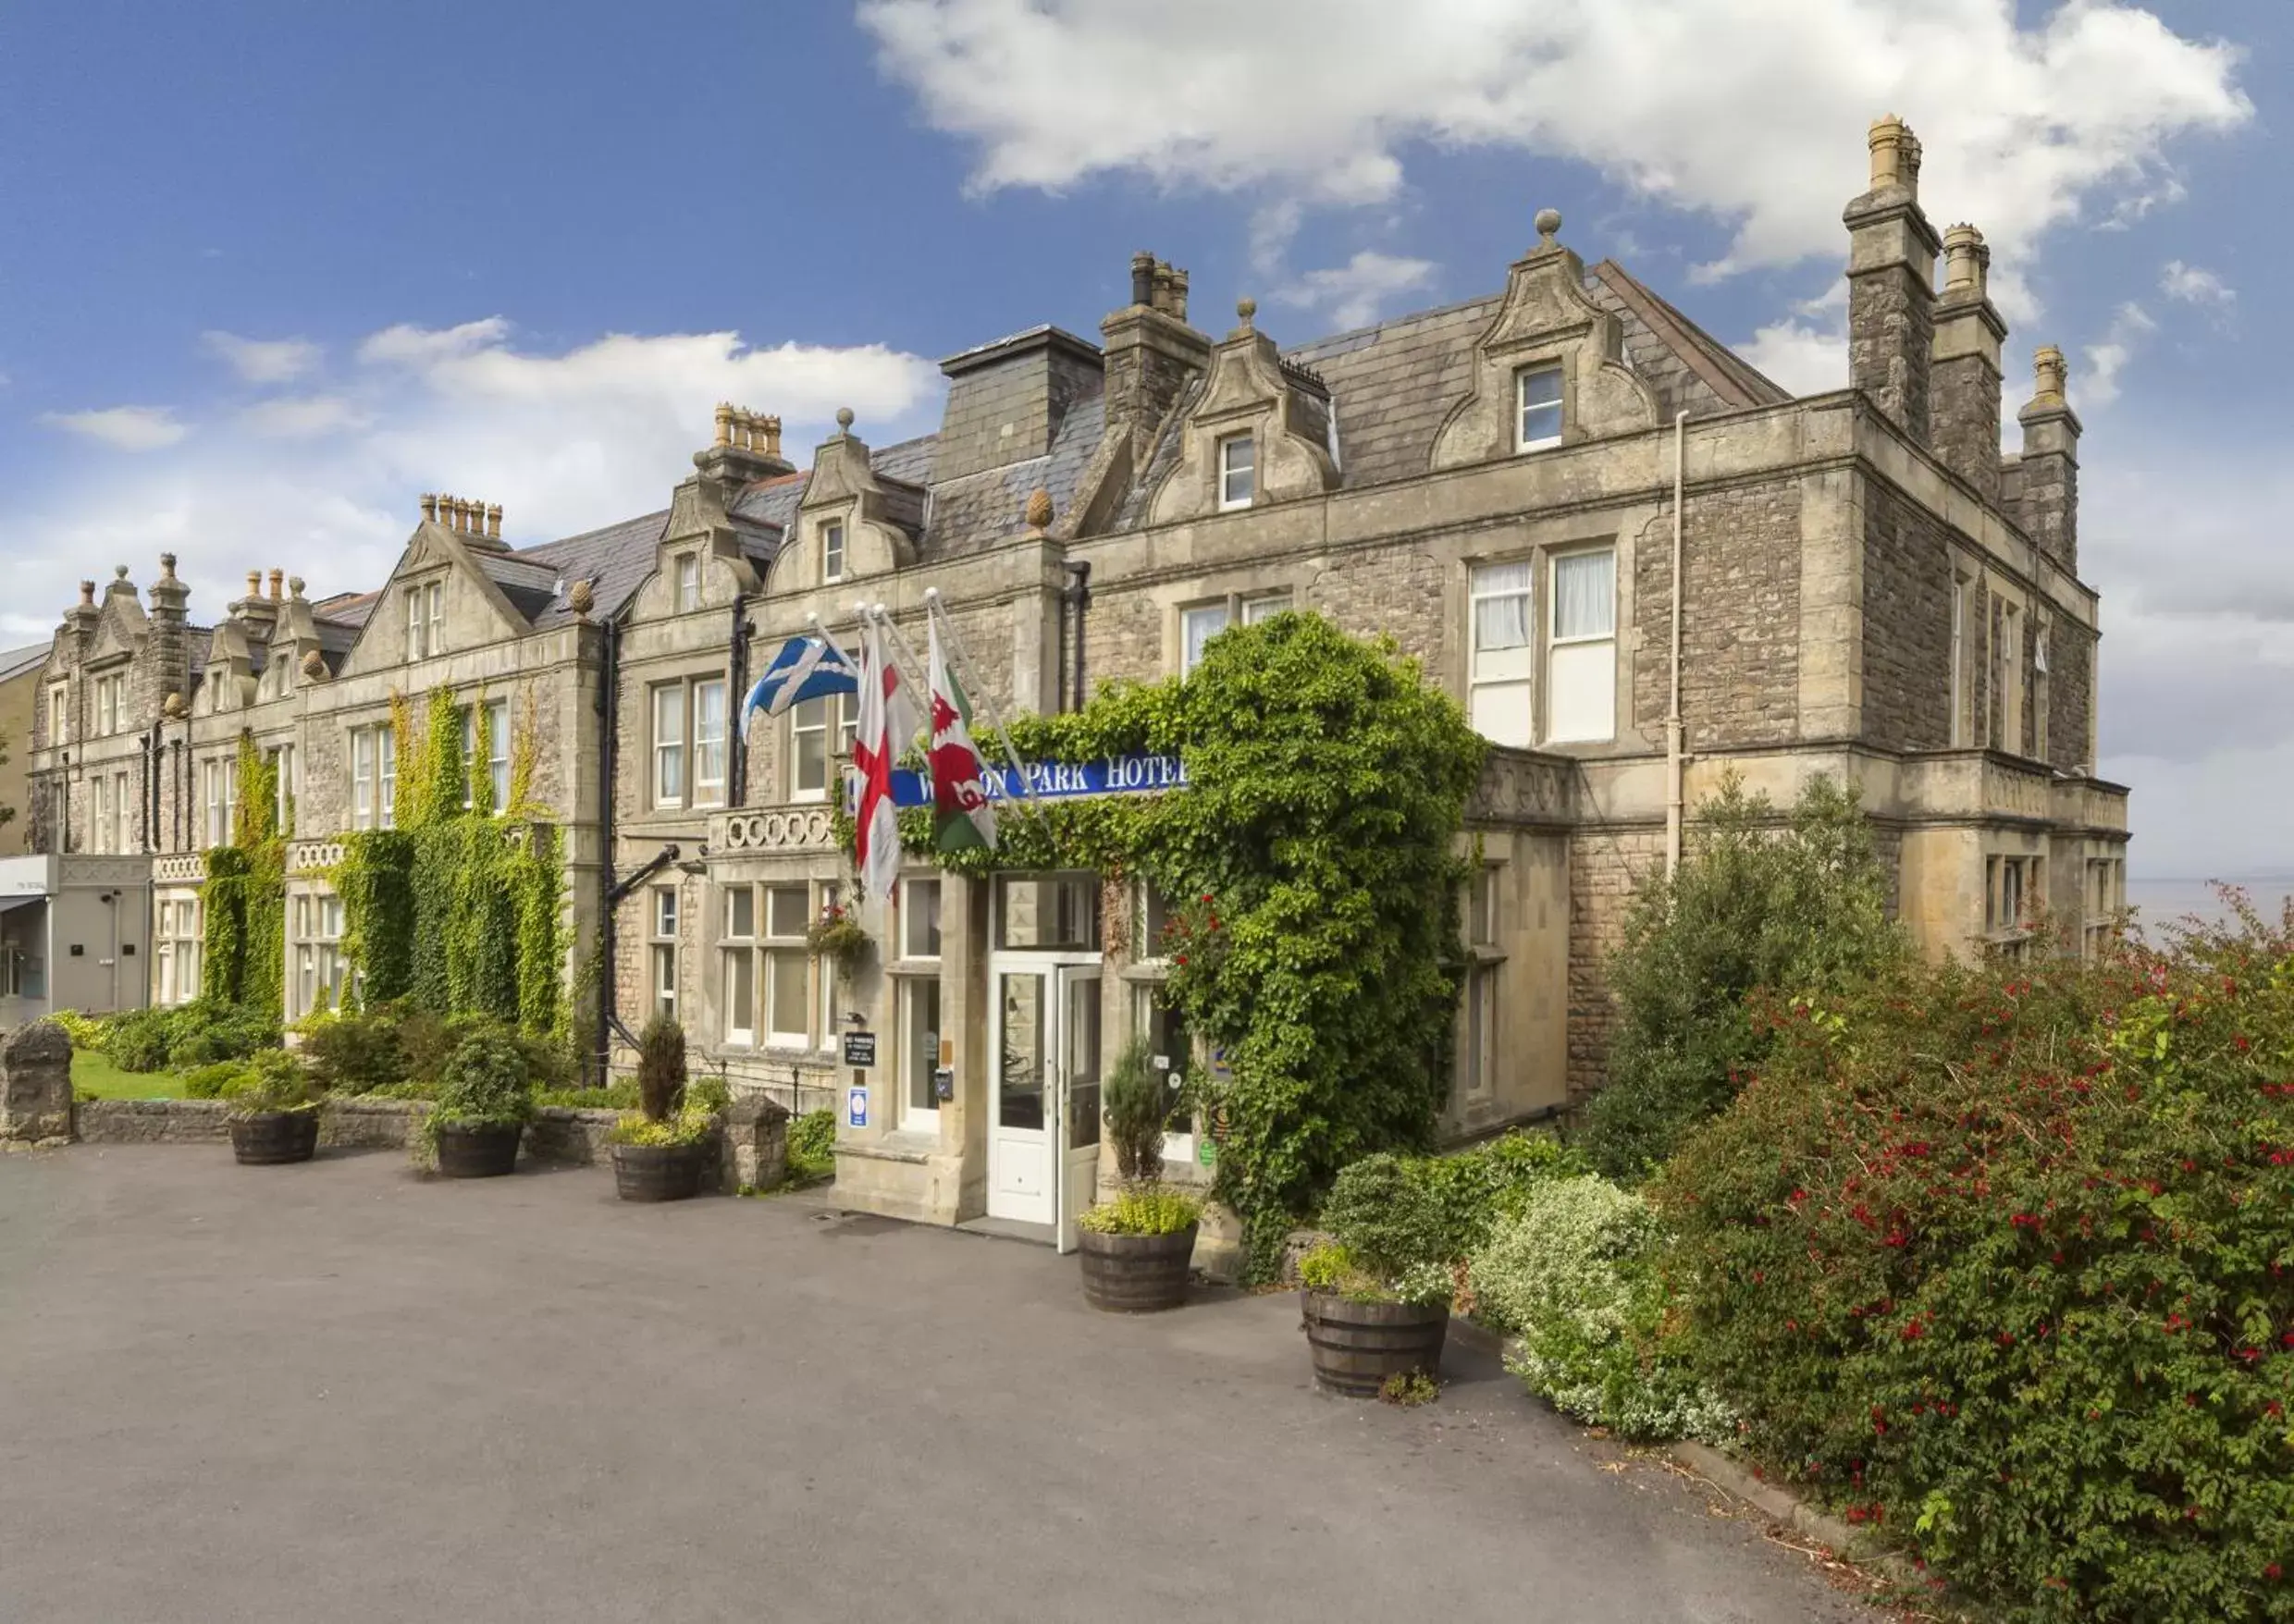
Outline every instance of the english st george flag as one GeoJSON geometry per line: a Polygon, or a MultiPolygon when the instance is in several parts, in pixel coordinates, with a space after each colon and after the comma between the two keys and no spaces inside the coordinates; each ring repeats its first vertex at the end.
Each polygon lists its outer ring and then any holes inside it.
{"type": "Polygon", "coordinates": [[[870,900],[887,899],[900,866],[900,847],[892,789],[894,761],[918,730],[913,707],[894,664],[884,657],[882,629],[871,619],[863,628],[859,682],[859,711],[853,751],[853,774],[856,781],[856,860],[863,892],[870,900]]]}

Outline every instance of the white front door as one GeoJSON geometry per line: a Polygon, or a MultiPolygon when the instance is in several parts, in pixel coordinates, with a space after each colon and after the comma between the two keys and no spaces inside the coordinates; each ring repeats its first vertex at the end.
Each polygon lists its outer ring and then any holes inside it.
{"type": "Polygon", "coordinates": [[[1059,1006],[1058,1129],[1054,1137],[1059,1172],[1055,1247],[1063,1255],[1078,1248],[1076,1218],[1096,1200],[1101,1122],[1102,1015],[1100,968],[1095,966],[1062,968],[1057,974],[1059,1006]]]}
{"type": "Polygon", "coordinates": [[[993,1112],[989,1133],[989,1216],[1057,1227],[1064,1242],[1069,1203],[1061,1200],[1070,1163],[1082,1155],[1074,1141],[1080,1136],[1090,1150],[1094,1179],[1099,1126],[1098,1086],[1100,1066],[1099,971],[1097,965],[1017,967],[1007,959],[993,970],[996,999],[992,1040],[995,1060],[993,1112]]]}

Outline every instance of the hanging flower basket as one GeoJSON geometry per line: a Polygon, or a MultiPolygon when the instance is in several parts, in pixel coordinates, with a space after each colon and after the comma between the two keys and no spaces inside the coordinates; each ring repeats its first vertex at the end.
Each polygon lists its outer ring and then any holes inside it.
{"type": "Polygon", "coordinates": [[[830,904],[808,929],[808,946],[814,958],[832,961],[841,975],[849,979],[865,963],[873,944],[870,937],[841,904],[830,904]]]}

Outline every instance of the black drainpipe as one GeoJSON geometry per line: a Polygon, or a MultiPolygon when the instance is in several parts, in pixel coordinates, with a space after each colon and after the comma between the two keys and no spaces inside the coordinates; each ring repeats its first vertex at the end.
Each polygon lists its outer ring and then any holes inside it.
{"type": "Polygon", "coordinates": [[[1074,604],[1075,619],[1072,690],[1074,709],[1080,711],[1085,706],[1086,642],[1085,637],[1086,614],[1091,601],[1089,584],[1091,565],[1087,560],[1066,565],[1072,578],[1072,584],[1063,591],[1063,646],[1065,627],[1065,603],[1071,600],[1074,604]]]}
{"type": "Polygon", "coordinates": [[[746,804],[746,731],[738,722],[745,695],[748,641],[752,629],[745,617],[746,595],[737,592],[732,605],[727,691],[728,766],[727,806],[735,809],[746,804]]]}
{"type": "Polygon", "coordinates": [[[619,671],[619,624],[610,617],[600,624],[602,641],[596,709],[601,721],[599,836],[601,911],[598,923],[597,950],[599,955],[598,1003],[595,1024],[596,1081],[601,1086],[609,1079],[610,1041],[615,1008],[615,906],[619,897],[614,880],[615,849],[615,793],[617,768],[619,671]]]}
{"type": "Polygon", "coordinates": [[[1055,712],[1064,713],[1067,708],[1067,645],[1068,608],[1072,587],[1063,587],[1059,593],[1055,660],[1055,712]]]}
{"type": "Polygon", "coordinates": [[[160,850],[158,824],[162,764],[162,722],[155,720],[145,734],[142,766],[142,782],[145,817],[142,819],[142,852],[148,855],[160,850]]]}

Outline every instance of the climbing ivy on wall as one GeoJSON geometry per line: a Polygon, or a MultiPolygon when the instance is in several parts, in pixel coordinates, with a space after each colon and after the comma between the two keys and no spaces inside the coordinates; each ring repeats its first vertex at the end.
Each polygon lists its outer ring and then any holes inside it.
{"type": "Polygon", "coordinates": [[[229,845],[214,848],[207,855],[202,894],[204,912],[203,958],[207,997],[277,1017],[283,1013],[285,892],[285,841],[278,826],[278,767],[276,758],[266,759],[250,732],[241,730],[237,758],[238,794],[229,845]]]}
{"type": "Polygon", "coordinates": [[[529,695],[512,729],[509,805],[494,817],[490,725],[482,693],[473,707],[475,748],[464,759],[462,710],[451,689],[441,686],[427,695],[419,722],[408,699],[393,696],[392,716],[398,768],[393,830],[354,831],[333,880],[345,906],[344,952],[363,974],[369,1002],[401,1001],[441,1015],[476,1015],[513,1023],[533,1034],[563,1029],[561,846],[550,813],[529,799],[536,744],[534,705],[529,695]]]}
{"type": "MultiPolygon", "coordinates": [[[[1179,755],[1190,782],[1185,792],[1001,805],[999,851],[944,858],[954,870],[1093,868],[1111,876],[1141,875],[1179,904],[1167,992],[1190,1030],[1224,1051],[1231,1077],[1208,1102],[1224,1121],[1216,1190],[1243,1218],[1254,1274],[1273,1273],[1288,1230],[1316,1203],[1340,1165],[1373,1150],[1425,1143],[1449,1089],[1451,1036],[1462,975],[1457,898],[1467,869],[1455,843],[1486,751],[1460,707],[1390,646],[1351,639],[1318,616],[1289,613],[1215,637],[1188,679],[1107,688],[1079,713],[1015,720],[1010,740],[1024,759],[1079,761],[1137,751],[1179,755]]],[[[932,849],[930,808],[902,814],[902,843],[914,852],[932,849]]]]}

